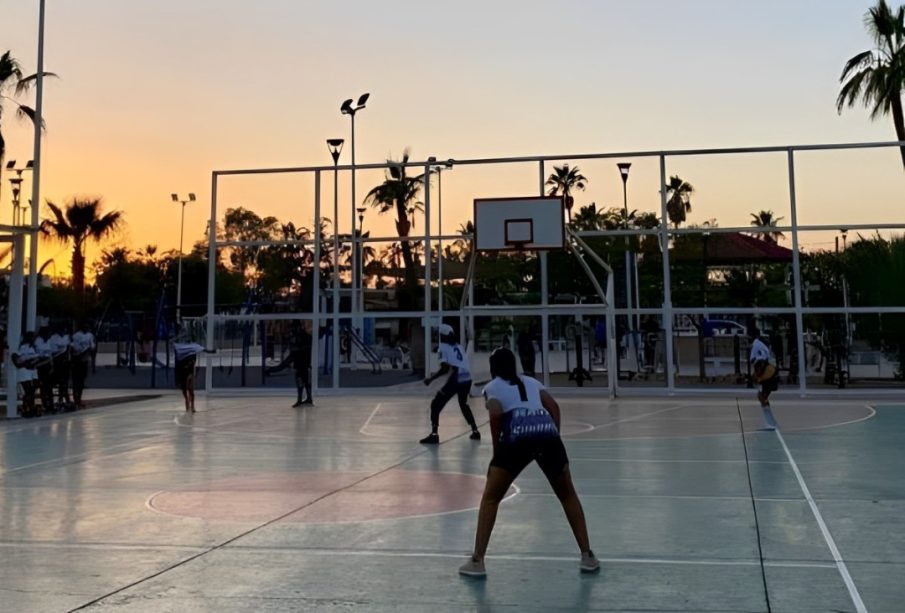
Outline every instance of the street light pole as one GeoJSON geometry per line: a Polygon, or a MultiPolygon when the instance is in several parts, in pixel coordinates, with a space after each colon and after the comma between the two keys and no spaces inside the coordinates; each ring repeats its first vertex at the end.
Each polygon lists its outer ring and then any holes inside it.
{"type": "Polygon", "coordinates": [[[27,330],[36,330],[38,249],[37,230],[39,223],[41,162],[41,139],[43,123],[44,45],[45,23],[45,0],[40,0],[39,8],[36,86],[35,111],[33,120],[34,126],[34,148],[33,157],[34,163],[32,179],[32,195],[31,200],[33,204],[31,214],[32,233],[30,235],[30,258],[29,277],[27,297],[27,330]]]}
{"type": "MultiPolygon", "coordinates": [[[[625,262],[626,272],[625,276],[626,282],[626,301],[628,313],[628,326],[630,330],[632,326],[632,280],[631,263],[632,257],[629,246],[629,236],[625,235],[625,262]]],[[[629,216],[627,204],[627,182],[631,163],[616,163],[623,183],[624,205],[624,228],[628,230],[628,222],[629,216]]]]}
{"type": "MultiPolygon", "coordinates": [[[[442,323],[443,317],[444,304],[443,297],[443,237],[442,222],[442,172],[444,168],[450,171],[453,167],[453,160],[449,159],[444,164],[431,167],[437,173],[438,183],[438,232],[439,234],[438,243],[438,306],[440,320],[442,323]]],[[[436,162],[436,157],[429,157],[428,162],[436,162]]]]}
{"type": "MultiPolygon", "coordinates": [[[[352,233],[353,241],[356,234],[354,213],[357,205],[356,197],[355,146],[355,116],[358,111],[364,109],[370,94],[365,92],[358,99],[354,107],[352,106],[353,99],[346,99],[341,106],[341,113],[351,116],[351,174],[352,178],[351,185],[351,189],[352,209],[353,213],[352,220],[352,233]]],[[[357,301],[354,299],[357,291],[361,291],[361,281],[357,263],[353,257],[352,268],[352,282],[353,308],[357,308],[357,301]]]]}
{"type": "Polygon", "coordinates": [[[338,259],[339,245],[337,228],[338,224],[338,161],[344,143],[344,139],[328,139],[327,144],[334,163],[334,197],[333,260],[333,283],[332,294],[333,298],[332,339],[332,354],[333,358],[332,379],[332,385],[334,389],[338,388],[339,382],[338,358],[339,354],[338,310],[339,304],[339,278],[338,259]]]}
{"type": "Polygon", "coordinates": [[[182,270],[183,250],[184,222],[185,206],[190,202],[196,201],[196,197],[195,193],[189,193],[187,201],[179,198],[178,194],[172,192],[171,196],[172,202],[181,204],[181,214],[180,235],[178,263],[177,284],[176,309],[176,317],[177,323],[181,323],[182,286],[182,270]]]}
{"type": "MultiPolygon", "coordinates": [[[[358,207],[356,210],[358,214],[358,226],[357,241],[358,247],[357,251],[360,286],[358,306],[358,310],[363,313],[364,309],[364,240],[363,221],[366,210],[366,207],[358,207]]],[[[364,338],[364,331],[361,329],[362,338],[364,338]]]]}

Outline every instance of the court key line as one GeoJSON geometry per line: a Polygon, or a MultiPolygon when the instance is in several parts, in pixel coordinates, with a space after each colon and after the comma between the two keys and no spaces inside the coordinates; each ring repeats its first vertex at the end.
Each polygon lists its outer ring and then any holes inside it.
{"type": "Polygon", "coordinates": [[[867,609],[836,544],[822,516],[784,439],[778,428],[775,433],[789,460],[792,469],[798,481],[832,556],[838,571],[842,577],[853,603],[858,613],[868,613],[867,609]]]}

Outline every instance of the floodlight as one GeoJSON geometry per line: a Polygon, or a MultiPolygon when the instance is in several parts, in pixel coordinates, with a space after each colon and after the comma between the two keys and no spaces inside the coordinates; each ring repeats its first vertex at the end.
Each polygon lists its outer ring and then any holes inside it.
{"type": "Polygon", "coordinates": [[[347,99],[342,103],[341,108],[341,112],[344,114],[349,114],[353,112],[352,106],[353,99],[347,99]]]}
{"type": "Polygon", "coordinates": [[[192,202],[196,201],[196,195],[193,193],[189,193],[188,198],[189,196],[189,201],[193,201],[192,202]]]}
{"type": "Polygon", "coordinates": [[[7,162],[6,169],[9,170],[10,170],[14,169],[16,162],[16,160],[10,160],[7,162]]]}
{"type": "Polygon", "coordinates": [[[171,196],[173,202],[179,202],[179,199],[177,194],[176,193],[172,193],[171,196]]]}
{"type": "Polygon", "coordinates": [[[370,94],[369,93],[365,93],[359,97],[357,104],[357,107],[364,107],[364,106],[368,99],[370,94]]]}
{"type": "Polygon", "coordinates": [[[34,165],[34,160],[29,160],[26,164],[25,168],[28,169],[33,169],[34,165]]]}

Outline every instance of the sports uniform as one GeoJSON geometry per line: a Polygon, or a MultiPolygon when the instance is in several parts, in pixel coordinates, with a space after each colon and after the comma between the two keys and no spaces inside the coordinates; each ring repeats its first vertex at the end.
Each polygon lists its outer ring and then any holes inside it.
{"type": "Polygon", "coordinates": [[[439,444],[438,434],[439,414],[452,397],[456,395],[462,415],[471,428],[472,432],[470,436],[471,440],[480,440],[480,435],[475,422],[473,414],[468,404],[468,397],[472,384],[472,378],[468,361],[463,348],[455,339],[453,327],[443,323],[439,328],[440,342],[438,351],[441,367],[439,371],[424,380],[425,385],[429,385],[437,378],[451,371],[445,384],[437,393],[430,406],[431,412],[431,434],[418,442],[425,444],[439,444]]]}

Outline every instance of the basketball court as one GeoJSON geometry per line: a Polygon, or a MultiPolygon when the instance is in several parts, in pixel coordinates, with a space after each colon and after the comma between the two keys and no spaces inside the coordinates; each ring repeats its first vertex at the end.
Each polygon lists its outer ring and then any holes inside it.
{"type": "MultiPolygon", "coordinates": [[[[539,470],[529,467],[501,506],[487,558],[487,580],[461,578],[456,571],[471,549],[483,479],[492,451],[484,419],[481,442],[468,441],[468,429],[455,406],[441,413],[440,446],[424,447],[415,442],[428,431],[428,397],[422,394],[321,396],[314,407],[292,410],[289,396],[216,396],[198,402],[199,413],[187,416],[174,395],[107,406],[74,415],[0,423],[2,468],[0,592],[4,610],[15,611],[464,611],[830,611],[898,612],[904,599],[905,539],[900,527],[905,504],[904,452],[897,434],[905,420],[905,406],[853,398],[803,401],[780,395],[773,404],[782,432],[760,432],[760,413],[753,398],[602,399],[562,393],[563,435],[602,572],[588,576],[578,573],[578,553],[562,511],[539,470]]],[[[483,415],[480,399],[471,399],[477,415],[483,415]]]]}

